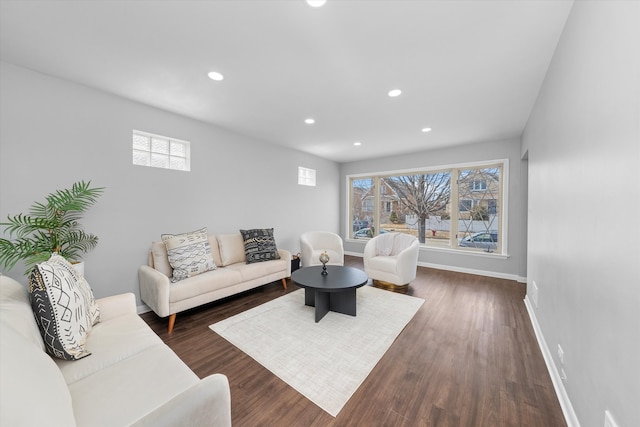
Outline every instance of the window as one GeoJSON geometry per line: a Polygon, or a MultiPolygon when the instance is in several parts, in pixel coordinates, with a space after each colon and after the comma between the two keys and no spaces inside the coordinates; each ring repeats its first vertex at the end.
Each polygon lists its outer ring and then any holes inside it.
{"type": "MultiPolygon", "coordinates": [[[[350,208],[349,217],[354,221],[369,220],[374,235],[392,231],[415,235],[423,245],[438,248],[503,253],[502,239],[505,234],[503,228],[503,195],[506,188],[504,174],[507,160],[417,171],[399,174],[378,174],[366,177],[350,177],[350,208]]],[[[368,238],[354,226],[350,234],[352,238],[368,238]]]]}
{"type": "Polygon", "coordinates": [[[190,142],[184,141],[134,130],[132,138],[132,159],[134,165],[144,166],[184,171],[190,171],[190,142]]]}
{"type": "Polygon", "coordinates": [[[312,186],[316,186],[316,170],[302,167],[298,167],[298,184],[301,185],[312,186]]]}
{"type": "Polygon", "coordinates": [[[486,181],[482,180],[474,180],[473,182],[472,180],[471,187],[472,191],[485,191],[487,186],[486,183],[486,181]]]}

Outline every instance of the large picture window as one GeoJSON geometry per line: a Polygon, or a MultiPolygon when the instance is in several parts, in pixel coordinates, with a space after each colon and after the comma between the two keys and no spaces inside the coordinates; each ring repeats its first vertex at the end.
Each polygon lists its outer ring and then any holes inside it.
{"type": "Polygon", "coordinates": [[[503,194],[505,190],[505,172],[507,160],[486,163],[415,171],[405,173],[373,174],[369,176],[349,176],[350,190],[349,217],[351,222],[350,237],[356,239],[367,239],[381,233],[398,232],[415,235],[424,246],[500,254],[504,253],[503,239],[505,235],[503,216],[504,209],[503,194]]]}

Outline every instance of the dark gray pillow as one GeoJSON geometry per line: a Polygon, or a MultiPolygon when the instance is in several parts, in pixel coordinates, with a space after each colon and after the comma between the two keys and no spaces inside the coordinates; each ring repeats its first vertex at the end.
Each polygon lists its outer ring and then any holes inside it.
{"type": "Polygon", "coordinates": [[[273,228],[267,229],[260,229],[240,230],[244,243],[247,264],[253,263],[280,259],[280,258],[273,235],[273,228]]]}

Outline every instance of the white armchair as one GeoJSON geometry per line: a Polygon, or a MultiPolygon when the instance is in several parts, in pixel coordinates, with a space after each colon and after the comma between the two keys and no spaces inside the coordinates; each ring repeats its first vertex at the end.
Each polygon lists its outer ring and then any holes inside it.
{"type": "Polygon", "coordinates": [[[401,292],[406,292],[410,282],[416,278],[419,249],[420,244],[415,236],[399,233],[385,233],[372,238],[365,246],[363,260],[365,272],[373,281],[374,286],[385,288],[401,292]]]}
{"type": "Polygon", "coordinates": [[[343,242],[341,237],[335,233],[324,231],[311,231],[302,234],[300,238],[301,258],[302,267],[307,267],[317,265],[321,265],[319,258],[320,254],[325,251],[329,254],[330,261],[326,264],[331,265],[344,265],[344,255],[343,242]]]}

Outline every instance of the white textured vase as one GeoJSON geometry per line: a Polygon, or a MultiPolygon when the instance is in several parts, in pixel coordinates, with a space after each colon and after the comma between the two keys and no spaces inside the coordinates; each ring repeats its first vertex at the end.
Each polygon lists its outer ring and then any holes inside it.
{"type": "Polygon", "coordinates": [[[85,269],[85,262],[83,261],[80,262],[72,263],[72,265],[81,276],[84,277],[85,269]]]}

